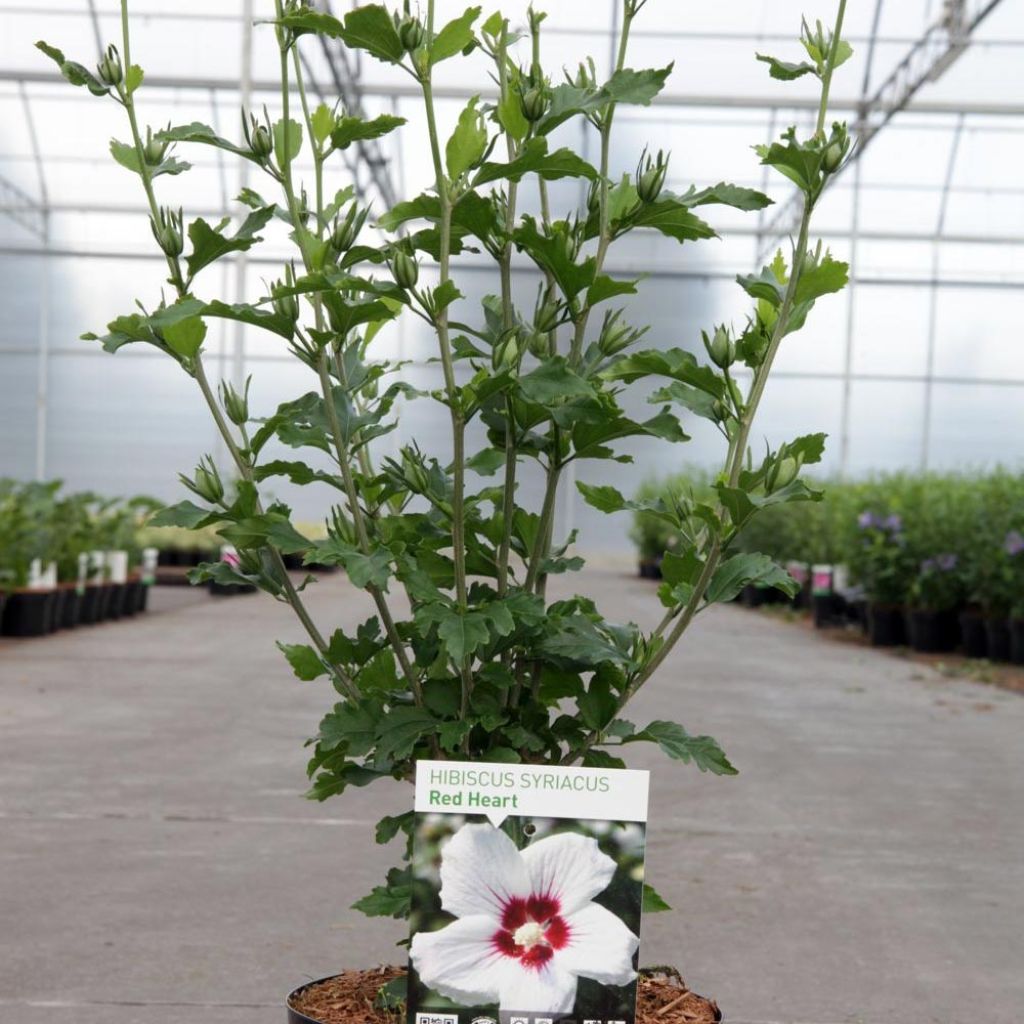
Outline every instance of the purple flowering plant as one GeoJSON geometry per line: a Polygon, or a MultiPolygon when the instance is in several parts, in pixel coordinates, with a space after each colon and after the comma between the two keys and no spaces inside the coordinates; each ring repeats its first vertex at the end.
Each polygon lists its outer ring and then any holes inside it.
{"type": "Polygon", "coordinates": [[[858,533],[857,556],[852,561],[851,568],[858,582],[864,587],[870,601],[888,604],[899,604],[905,601],[920,567],[908,544],[901,515],[894,513],[879,514],[873,510],[864,510],[858,516],[858,533]]]}
{"type": "Polygon", "coordinates": [[[956,553],[947,552],[923,559],[920,563],[918,574],[912,583],[909,592],[909,603],[915,608],[932,611],[948,611],[957,608],[962,602],[965,590],[961,559],[956,553]]]}

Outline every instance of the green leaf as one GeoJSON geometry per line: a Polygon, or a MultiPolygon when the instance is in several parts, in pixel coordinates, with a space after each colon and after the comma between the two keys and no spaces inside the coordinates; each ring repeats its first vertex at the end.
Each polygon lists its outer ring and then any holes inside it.
{"type": "Polygon", "coordinates": [[[541,651],[550,656],[567,660],[576,664],[595,668],[607,664],[629,665],[631,660],[627,652],[623,650],[608,636],[599,630],[591,620],[580,614],[564,620],[555,631],[546,637],[541,644],[541,651]]]}
{"type": "Polygon", "coordinates": [[[594,167],[567,147],[549,153],[547,139],[542,136],[528,140],[517,158],[508,163],[484,163],[473,180],[474,187],[497,180],[506,179],[518,182],[528,173],[535,173],[547,180],[555,180],[566,177],[584,178],[592,181],[598,179],[598,173],[594,167]]]}
{"type": "Polygon", "coordinates": [[[476,41],[472,26],[481,13],[481,7],[469,7],[462,16],[447,23],[434,38],[429,51],[430,64],[434,65],[453,56],[475,45],[476,41]]]}
{"type": "Polygon", "coordinates": [[[508,90],[504,99],[500,101],[496,108],[496,115],[499,123],[506,133],[516,141],[520,142],[528,136],[530,124],[524,116],[519,98],[514,90],[508,90]]]}
{"type": "Polygon", "coordinates": [[[283,118],[279,120],[273,125],[272,131],[274,144],[274,154],[280,166],[288,164],[297,156],[301,148],[303,134],[302,125],[296,120],[289,118],[286,124],[283,118]]]}
{"type": "Polygon", "coordinates": [[[413,706],[392,707],[379,721],[375,744],[377,757],[389,760],[399,760],[410,755],[421,738],[425,735],[434,731],[437,724],[432,714],[424,708],[413,706]]]}
{"type": "Polygon", "coordinates": [[[769,55],[757,53],[756,60],[768,64],[770,76],[776,80],[791,81],[808,74],[818,75],[817,67],[806,62],[796,63],[786,62],[769,55]]]}
{"type": "Polygon", "coordinates": [[[412,885],[408,870],[393,868],[388,873],[386,886],[377,886],[367,895],[356,901],[351,907],[370,917],[384,917],[403,918],[408,916],[410,910],[412,895],[412,885]]]}
{"type": "Polygon", "coordinates": [[[188,529],[195,529],[216,520],[217,514],[208,509],[199,507],[191,501],[186,500],[160,509],[149,519],[148,525],[155,527],[167,526],[188,529]]]}
{"type": "Polygon", "coordinates": [[[692,213],[686,204],[675,198],[665,198],[652,203],[641,205],[630,217],[630,221],[634,226],[654,228],[663,234],[680,242],[719,237],[714,229],[699,217],[692,213]]]}
{"type": "Polygon", "coordinates": [[[587,504],[605,513],[612,513],[629,509],[632,505],[617,489],[610,485],[590,485],[577,480],[576,485],[587,504]]]}
{"type": "Polygon", "coordinates": [[[802,271],[796,283],[794,298],[796,304],[812,301],[823,295],[837,292],[843,289],[848,282],[848,263],[834,260],[827,251],[818,263],[802,271]]]}
{"type": "Polygon", "coordinates": [[[77,62],[67,61],[62,51],[42,41],[38,41],[35,45],[42,52],[48,56],[57,64],[62,75],[70,84],[77,86],[86,86],[93,95],[100,96],[107,95],[111,90],[86,68],[77,62]]]}
{"type": "Polygon", "coordinates": [[[319,542],[306,553],[304,560],[306,564],[342,565],[352,584],[360,589],[365,589],[371,585],[386,592],[391,573],[392,554],[385,548],[378,548],[366,555],[357,547],[333,537],[319,542]]]}
{"type": "Polygon", "coordinates": [[[741,553],[728,558],[719,565],[706,591],[705,598],[708,604],[733,600],[746,585],[777,589],[792,597],[799,591],[799,583],[767,555],[756,553],[741,553]]]}
{"type": "Polygon", "coordinates": [[[370,120],[352,116],[341,116],[328,132],[334,148],[343,150],[355,142],[380,138],[406,123],[406,118],[389,115],[382,115],[370,120]]]}
{"type": "Polygon", "coordinates": [[[618,70],[601,90],[612,100],[619,103],[647,106],[663,88],[668,77],[673,69],[673,63],[661,69],[649,69],[638,71],[627,69],[618,70]]]}
{"type": "Polygon", "coordinates": [[[720,399],[725,398],[726,386],[724,379],[711,367],[699,365],[692,353],[680,348],[665,350],[646,350],[634,353],[619,360],[600,375],[606,380],[622,380],[630,383],[647,376],[664,376],[704,392],[713,398],[720,399]]]}
{"type": "Polygon", "coordinates": [[[365,50],[378,59],[390,63],[400,63],[406,53],[388,11],[382,5],[368,4],[354,9],[346,15],[341,37],[348,46],[365,50]]]}
{"type": "Polygon", "coordinates": [[[144,71],[139,65],[133,64],[127,70],[125,74],[125,83],[126,91],[130,94],[134,93],[142,84],[144,77],[144,71]]]}
{"type": "Polygon", "coordinates": [[[533,261],[553,275],[561,290],[570,301],[595,281],[596,263],[593,257],[587,257],[582,263],[578,263],[566,252],[566,236],[558,230],[551,234],[541,233],[533,216],[523,215],[521,226],[514,233],[513,238],[517,248],[527,253],[533,261]]]}
{"type": "Polygon", "coordinates": [[[557,356],[548,359],[520,379],[519,388],[524,397],[543,406],[569,398],[594,396],[593,386],[573,371],[564,356],[557,356]]]}
{"type": "Polygon", "coordinates": [[[607,682],[596,676],[592,679],[587,691],[577,697],[577,704],[584,722],[588,728],[596,732],[602,732],[613,720],[618,710],[618,700],[607,682]]]}
{"type": "Polygon", "coordinates": [[[207,333],[207,327],[200,317],[194,316],[169,324],[163,328],[163,335],[169,347],[179,355],[188,360],[194,359],[199,351],[207,333]]]}
{"type": "Polygon", "coordinates": [[[234,235],[229,237],[223,234],[220,229],[223,225],[212,227],[200,217],[189,225],[188,233],[192,246],[192,251],[186,260],[190,280],[202,269],[229,253],[247,250],[263,239],[256,233],[263,229],[273,216],[276,207],[270,205],[254,211],[247,216],[234,235]]]}
{"type": "Polygon", "coordinates": [[[229,304],[216,300],[205,305],[202,310],[202,315],[229,319],[239,321],[268,330],[290,341],[294,334],[294,325],[291,320],[272,311],[244,303],[229,304]]]}
{"type": "Polygon", "coordinates": [[[302,644],[291,645],[278,642],[277,646],[284,654],[297,678],[304,681],[311,681],[326,673],[327,669],[315,650],[310,646],[302,644]]]}
{"type": "Polygon", "coordinates": [[[459,116],[455,130],[446,145],[446,163],[450,177],[455,180],[481,160],[487,148],[487,133],[483,116],[477,108],[479,97],[475,96],[470,101],[459,116]]]}
{"type": "Polygon", "coordinates": [[[642,905],[641,909],[643,914],[662,912],[672,910],[671,906],[660,896],[653,887],[644,882],[642,892],[642,905]]]}
{"type": "Polygon", "coordinates": [[[445,645],[453,661],[461,665],[465,658],[490,641],[490,632],[485,618],[477,613],[449,611],[438,624],[438,635],[445,645]]]}
{"type": "Polygon", "coordinates": [[[326,103],[320,103],[313,112],[310,118],[312,133],[318,144],[322,145],[330,135],[335,123],[334,113],[326,103]]]}
{"type": "Polygon", "coordinates": [[[709,771],[717,775],[733,775],[738,774],[716,741],[711,736],[691,736],[681,725],[668,721],[653,721],[643,730],[625,738],[622,743],[645,741],[657,743],[662,750],[671,758],[687,763],[691,761],[703,772],[709,771]]]}
{"type": "Polygon", "coordinates": [[[415,824],[415,812],[409,811],[402,814],[393,816],[385,816],[378,821],[375,831],[375,841],[381,845],[387,844],[401,831],[410,834],[415,824]]]}
{"type": "Polygon", "coordinates": [[[813,192],[818,187],[822,161],[822,154],[813,142],[801,143],[796,139],[795,128],[791,127],[784,132],[780,142],[774,142],[767,146],[759,145],[754,147],[763,165],[773,166],[806,192],[813,192]]]}
{"type": "Polygon", "coordinates": [[[710,204],[726,205],[744,211],[758,211],[774,203],[769,197],[760,191],[723,182],[714,185],[697,191],[694,185],[685,193],[676,197],[680,202],[689,207],[693,207],[710,204]]]}
{"type": "Polygon", "coordinates": [[[124,143],[112,138],[109,147],[111,155],[117,163],[136,174],[141,174],[141,165],[138,154],[134,146],[124,143]]]}
{"type": "Polygon", "coordinates": [[[248,149],[244,149],[221,137],[209,126],[200,122],[192,122],[188,124],[158,131],[155,136],[158,140],[171,142],[178,141],[194,142],[213,146],[254,161],[253,155],[248,149]]]}
{"type": "Polygon", "coordinates": [[[603,273],[595,279],[593,284],[588,288],[586,299],[587,305],[592,307],[611,298],[629,294],[636,294],[637,290],[638,279],[628,280],[615,280],[603,273]]]}
{"type": "Polygon", "coordinates": [[[505,452],[496,448],[488,448],[482,450],[467,460],[466,466],[482,476],[493,476],[505,463],[505,452]]]}

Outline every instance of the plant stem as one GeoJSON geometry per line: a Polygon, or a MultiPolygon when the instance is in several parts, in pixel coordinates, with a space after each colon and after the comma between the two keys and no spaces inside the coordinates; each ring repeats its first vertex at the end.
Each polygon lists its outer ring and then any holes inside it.
{"type": "MultiPolygon", "coordinates": [[[[446,396],[451,418],[453,437],[452,542],[456,601],[461,612],[465,613],[468,607],[465,538],[465,421],[459,391],[456,383],[449,335],[448,312],[446,307],[438,312],[435,321],[444,376],[446,396]]],[[[430,70],[429,66],[419,77],[424,101],[435,180],[440,206],[439,241],[439,287],[450,281],[451,227],[452,206],[449,185],[442,163],[430,70]]],[[[467,713],[473,685],[468,658],[459,667],[462,680],[462,715],[467,713]]],[[[433,40],[435,0],[428,0],[427,17],[427,44],[428,50],[433,40]]]]}

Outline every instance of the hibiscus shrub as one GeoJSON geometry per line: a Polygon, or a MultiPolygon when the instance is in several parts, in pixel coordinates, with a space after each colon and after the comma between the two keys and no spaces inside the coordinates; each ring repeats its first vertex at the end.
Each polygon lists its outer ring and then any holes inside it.
{"type": "MultiPolygon", "coordinates": [[[[167,261],[169,294],[152,296],[92,337],[113,353],[129,343],[153,345],[198,384],[231,462],[224,468],[207,455],[184,481],[196,496],[159,513],[162,525],[216,529],[239,550],[239,564],[204,564],[192,579],[255,585],[295,609],[309,642],[281,647],[300,680],[326,679],[338,699],[319,726],[309,771],[316,800],[383,779],[410,779],[419,757],[618,767],[632,743],[656,743],[669,757],[721,775],[735,770],[715,741],[667,720],[636,727],[623,709],[666,659],[699,612],[753,582],[792,592],[797,584],[768,557],[735,546],[740,530],[764,508],[818,498],[799,474],[822,455],[824,434],[801,436],[761,453],[750,450],[752,427],[779,347],[805,321],[819,298],[846,285],[847,267],[809,239],[810,215],[851,146],[845,125],[825,121],[831,75],[852,51],[840,37],[844,0],[832,32],[803,24],[799,64],[759,55],[774,79],[817,78],[821,98],[814,130],[804,138],[792,127],[756,154],[798,189],[799,216],[790,253],[737,280],[752,301],[743,325],[710,327],[699,355],[683,347],[639,348],[644,329],[628,323],[615,301],[637,292],[640,282],[610,274],[606,263],[611,244],[635,230],[655,231],[685,245],[716,236],[697,210],[721,205],[756,212],[771,202],[758,191],[723,183],[673,193],[666,186],[668,157],[641,153],[635,175],[611,179],[609,145],[618,106],[651,104],[673,69],[633,70],[626,61],[630,28],[647,0],[622,0],[619,47],[613,73],[601,82],[591,61],[558,83],[541,67],[541,14],[530,11],[526,40],[498,13],[481,22],[479,6],[442,25],[435,23],[435,0],[426,0],[424,16],[365,3],[338,19],[295,0],[277,0],[273,25],[280,56],[280,105],[275,114],[242,112],[242,139],[227,139],[202,122],[142,131],[137,113],[144,70],[131,60],[127,3],[122,1],[122,43],[108,48],[94,72],[40,42],[68,81],[122,107],[129,135],[110,144],[112,157],[138,179],[150,206],[152,235],[167,261]],[[662,560],[664,617],[653,631],[607,621],[589,596],[548,601],[548,578],[583,565],[553,528],[556,499],[568,467],[581,460],[626,460],[615,445],[632,436],[684,443],[687,416],[709,420],[723,437],[724,462],[706,495],[630,502],[613,486],[577,485],[587,503],[606,513],[640,509],[665,523],[679,542],[662,560]],[[299,50],[325,37],[407,73],[421,93],[433,180],[430,189],[377,214],[328,182],[351,148],[401,129],[404,118],[308,102],[299,50]],[[268,331],[309,371],[310,388],[260,421],[250,416],[248,384],[210,381],[203,349],[209,322],[222,317],[268,331]],[[158,178],[188,172],[181,145],[215,148],[252,163],[277,198],[245,188],[235,229],[159,204],[158,178]],[[375,614],[354,631],[326,631],[315,620],[285,565],[285,555],[343,568],[352,584],[366,593],[375,614]],[[209,297],[223,278],[212,267],[259,244],[263,230],[283,221],[296,256],[263,296],[244,303],[209,297]],[[374,339],[400,316],[428,323],[443,372],[443,388],[421,395],[378,353],[374,339]],[[451,420],[451,447],[429,452],[411,444],[385,459],[376,441],[394,428],[398,408],[414,400],[441,403],[451,420]],[[470,99],[452,126],[437,124],[434,74],[455,58],[487,64],[497,92],[493,100],[470,99]],[[312,541],[295,528],[288,505],[260,497],[264,483],[282,477],[334,497],[323,540],[312,541]],[[472,310],[455,281],[460,256],[481,251],[494,262],[494,293],[472,310]],[[516,483],[531,462],[544,473],[544,497],[535,510],[518,504],[516,483]],[[566,177],[582,183],[587,202],[554,212],[547,183],[566,177]],[[654,384],[652,417],[635,421],[622,410],[625,388],[654,384]],[[597,166],[555,140],[577,138],[581,119],[600,137],[597,166]],[[539,271],[543,284],[535,302],[516,293],[514,268],[521,260],[539,271]],[[467,452],[467,428],[476,420],[487,429],[483,448],[467,452]],[[519,200],[528,188],[539,195],[539,217],[520,212],[519,200]],[[297,181],[295,159],[303,151],[312,158],[313,180],[297,181]],[[271,441],[295,450],[293,459],[267,458],[271,441]]],[[[407,914],[409,875],[398,867],[359,907],[370,914],[407,914]]],[[[411,825],[407,816],[382,820],[376,836],[384,844],[411,825]]]]}

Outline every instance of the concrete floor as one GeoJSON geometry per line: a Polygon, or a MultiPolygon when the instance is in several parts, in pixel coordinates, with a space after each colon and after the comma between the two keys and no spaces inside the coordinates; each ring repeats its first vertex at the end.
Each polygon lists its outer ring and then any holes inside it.
{"type": "MultiPolygon", "coordinates": [[[[407,808],[412,792],[404,784],[359,791],[321,806],[304,801],[304,741],[331,700],[325,685],[292,679],[272,639],[300,639],[287,611],[260,597],[215,600],[196,593],[157,590],[153,611],[139,621],[104,625],[36,641],[0,641],[0,1020],[25,1024],[283,1024],[283,994],[306,978],[400,957],[400,924],[370,921],[345,908],[375,883],[386,861],[367,828],[378,816],[407,808]]],[[[643,961],[678,963],[692,987],[719,1000],[729,1022],[797,1024],[1020,1024],[1024,1011],[1024,698],[976,684],[949,680],[893,656],[819,638],[806,630],[732,607],[703,615],[669,670],[643,692],[630,718],[673,717],[717,737],[740,769],[738,778],[711,778],[637,747],[636,765],[655,768],[648,877],[678,911],[644,921],[643,961]]],[[[606,571],[587,574],[581,585],[601,598],[607,614],[649,623],[659,615],[652,586],[606,571]]],[[[363,601],[335,576],[314,590],[314,606],[327,621],[358,622],[363,601]]]]}

